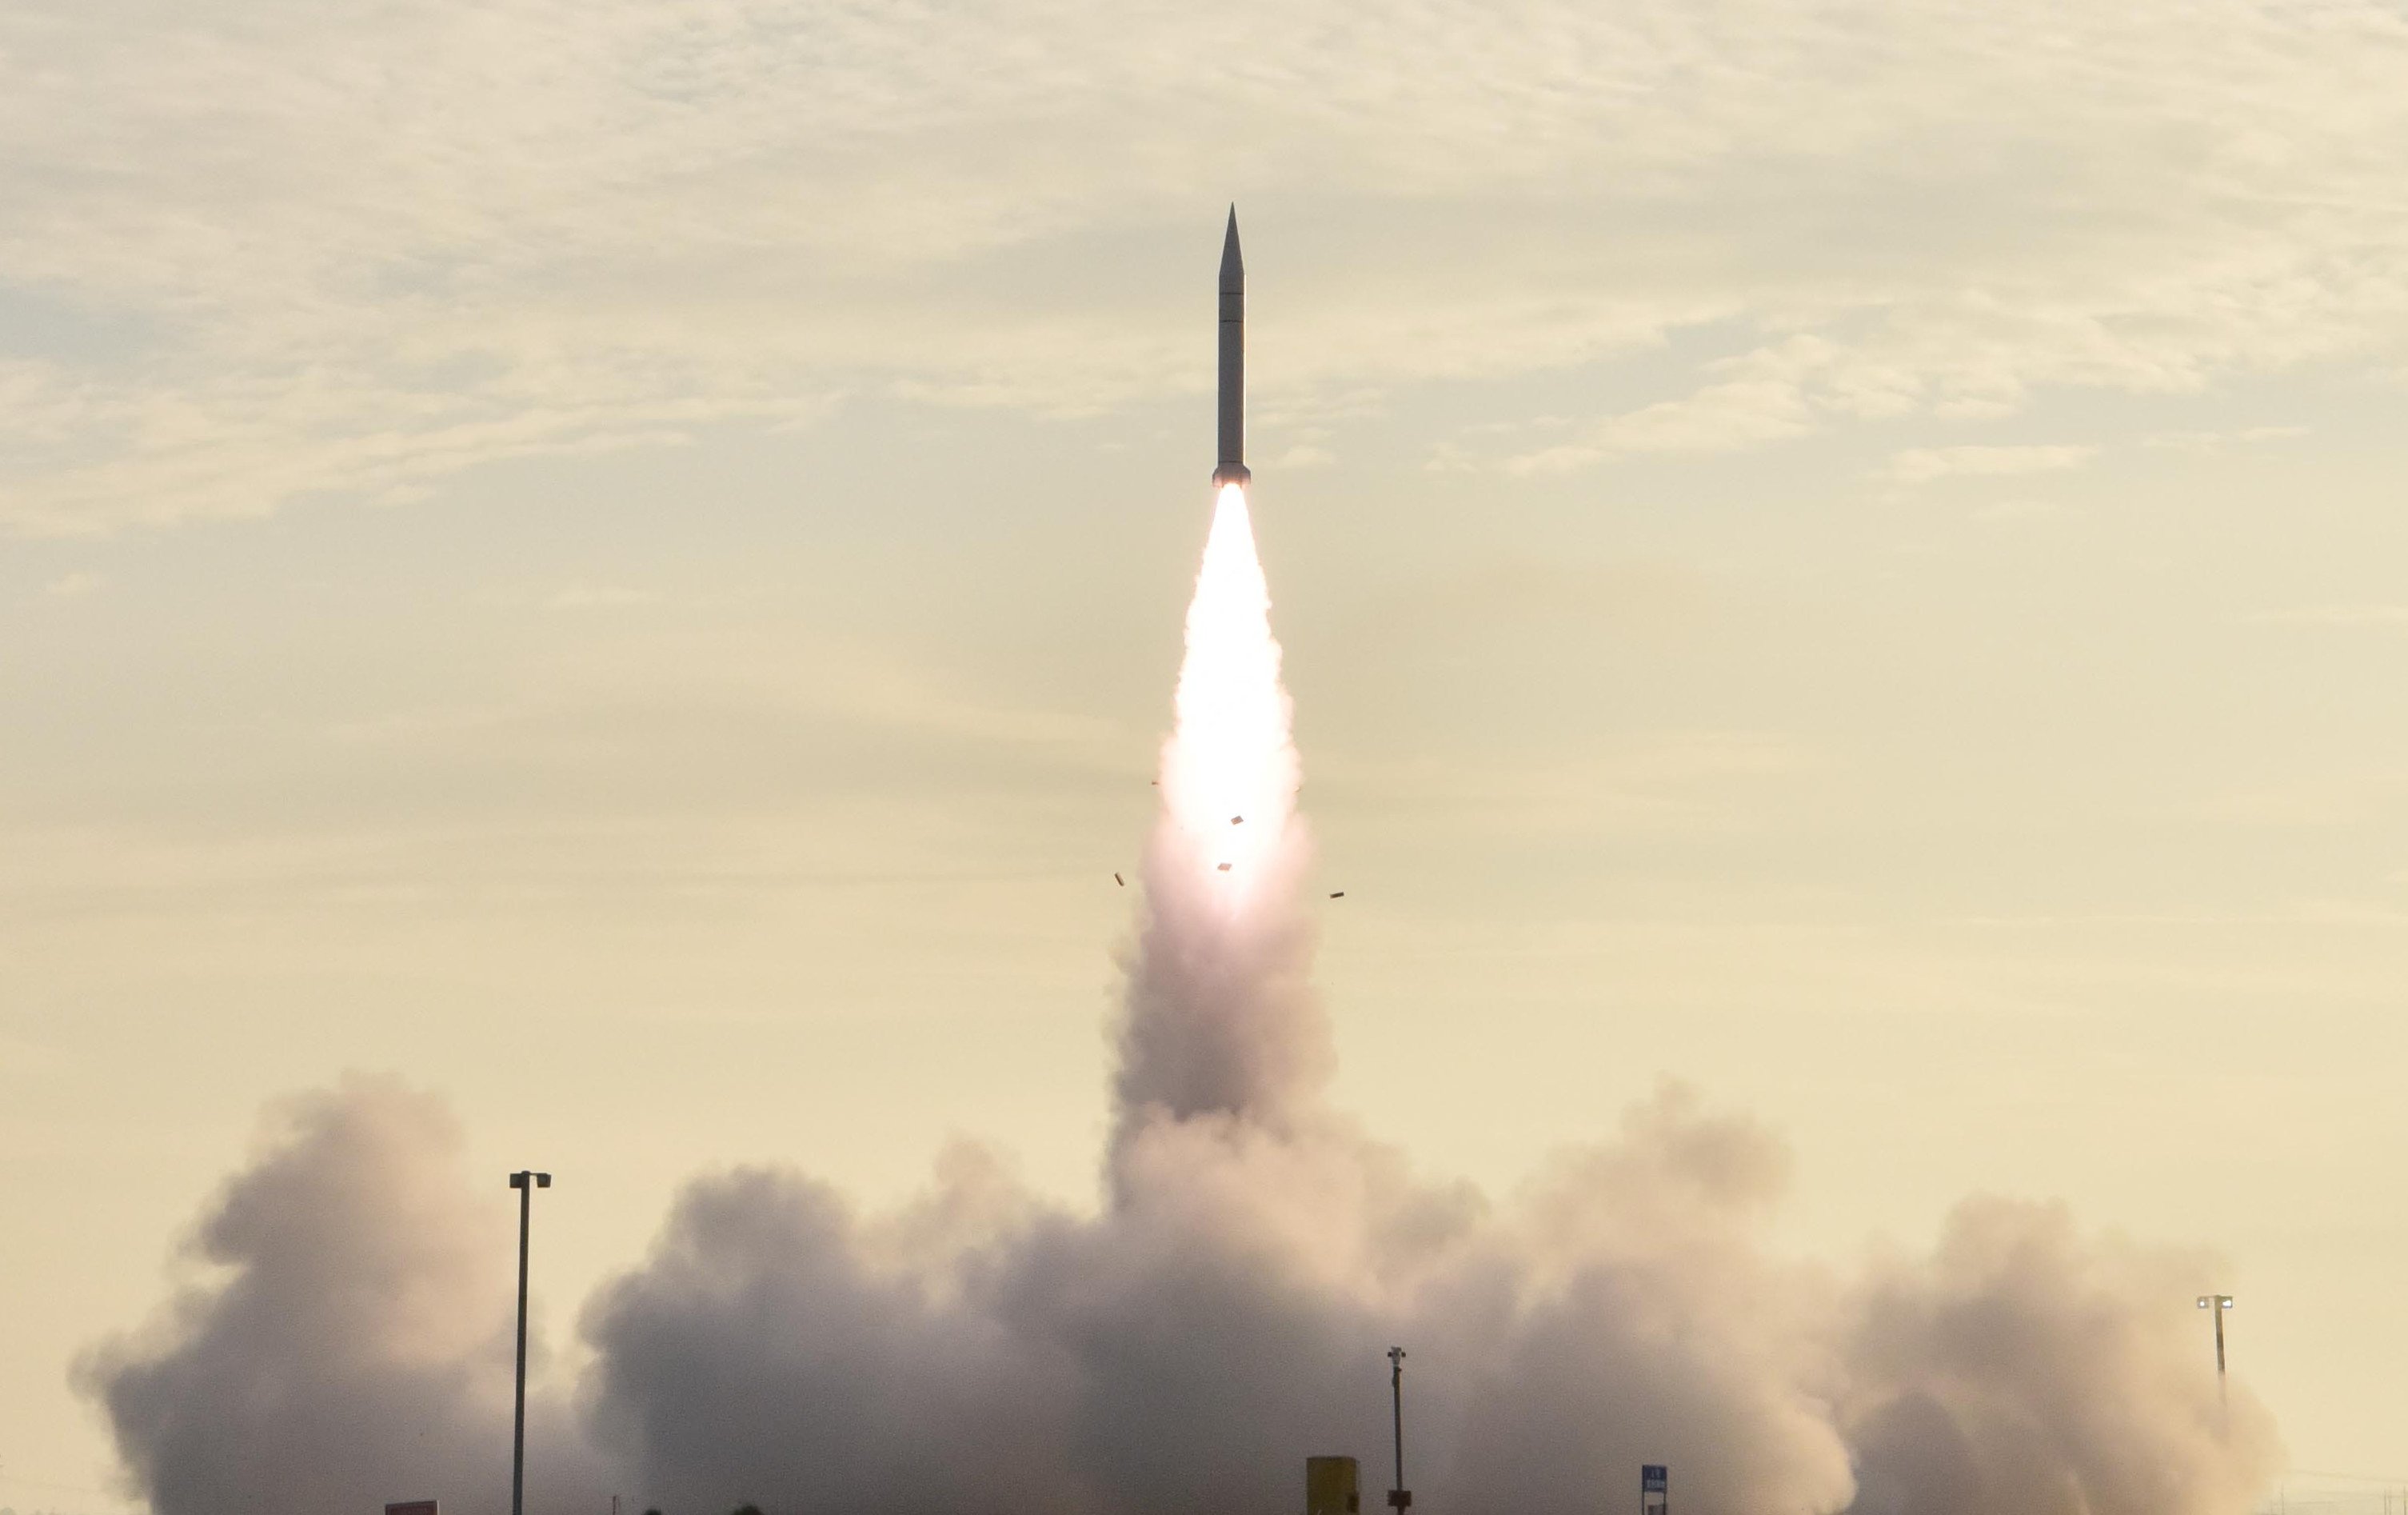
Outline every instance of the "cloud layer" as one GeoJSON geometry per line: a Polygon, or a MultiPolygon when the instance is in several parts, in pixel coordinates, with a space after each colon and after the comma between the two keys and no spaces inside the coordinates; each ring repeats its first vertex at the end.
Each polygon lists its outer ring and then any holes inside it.
{"type": "Polygon", "coordinates": [[[1261,305],[1284,334],[1260,354],[1265,404],[1299,426],[1422,378],[1512,376],[1679,339],[1704,352],[1677,392],[1583,421],[1571,436],[1470,447],[1498,467],[1575,468],[1635,452],[1751,446],[1887,416],[1979,423],[2063,386],[2165,394],[2326,359],[2396,368],[2408,354],[2408,234],[2392,212],[2408,22],[2380,4],[1923,5],[1755,0],[1705,11],[1669,0],[1419,4],[1408,14],[1248,4],[1198,12],[1064,3],[926,7],[734,0],[569,7],[541,0],[329,14],[270,0],[194,9],[122,0],[104,7],[20,6],[0,21],[0,398],[13,462],[0,479],[0,519],[20,531],[67,532],[271,511],[305,498],[392,498],[493,458],[660,443],[712,423],[784,424],[863,391],[1076,412],[1194,389],[1203,381],[1196,325],[1220,200],[1239,194],[1284,233],[1259,250],[1261,305]]]}

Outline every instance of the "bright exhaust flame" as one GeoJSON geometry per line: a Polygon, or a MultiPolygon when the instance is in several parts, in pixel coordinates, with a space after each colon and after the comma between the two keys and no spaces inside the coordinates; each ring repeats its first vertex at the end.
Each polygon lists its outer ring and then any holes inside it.
{"type": "Polygon", "coordinates": [[[1232,483],[1221,488],[1185,628],[1185,655],[1177,688],[1175,730],[1164,748],[1161,772],[1166,819],[1175,833],[1174,868],[1213,875],[1231,908],[1258,893],[1267,862],[1276,856],[1293,815],[1299,767],[1291,734],[1291,702],[1281,683],[1281,649],[1270,629],[1268,584],[1258,558],[1244,488],[1232,483]]]}

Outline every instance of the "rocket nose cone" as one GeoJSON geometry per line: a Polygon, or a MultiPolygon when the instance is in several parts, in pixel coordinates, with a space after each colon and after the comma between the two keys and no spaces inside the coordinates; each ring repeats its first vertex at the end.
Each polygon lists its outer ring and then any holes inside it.
{"type": "Polygon", "coordinates": [[[1244,271],[1235,212],[1233,204],[1228,218],[1220,272],[1225,287],[1241,283],[1244,271]]]}

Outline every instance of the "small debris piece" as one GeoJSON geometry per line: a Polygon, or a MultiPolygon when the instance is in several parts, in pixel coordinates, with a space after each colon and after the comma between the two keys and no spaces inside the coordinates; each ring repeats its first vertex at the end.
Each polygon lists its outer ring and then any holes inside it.
{"type": "Polygon", "coordinates": [[[1328,897],[1333,900],[1341,899],[1345,898],[1345,891],[1340,890],[1331,893],[1328,897]]]}
{"type": "Polygon", "coordinates": [[[1240,815],[1231,816],[1230,823],[1232,826],[1242,824],[1244,817],[1240,815]]]}
{"type": "Polygon", "coordinates": [[[1218,871],[1226,873],[1230,871],[1232,866],[1231,863],[1226,861],[1218,864],[1218,871]]]}
{"type": "Polygon", "coordinates": [[[1112,875],[1117,886],[1125,887],[1125,881],[1121,873],[1115,872],[1112,875]]]}

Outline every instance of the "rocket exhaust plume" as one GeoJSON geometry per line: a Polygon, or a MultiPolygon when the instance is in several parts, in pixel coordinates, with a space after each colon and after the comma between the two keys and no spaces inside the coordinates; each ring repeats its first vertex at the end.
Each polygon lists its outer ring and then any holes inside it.
{"type": "MultiPolygon", "coordinates": [[[[1624,1495],[1641,1463],[1668,1463],[1691,1515],[2245,1515],[2280,1458],[2270,1417],[2242,1387],[2225,1416],[2197,1351],[2191,1299],[2208,1261],[2082,1234],[2059,1206],[1978,1200],[1960,1207],[1927,1257],[1888,1259],[1853,1277],[1770,1254],[1763,1233],[1789,1167],[1782,1142],[1751,1119],[1710,1113],[1675,1085],[1626,1113],[1615,1137],[1562,1152],[1505,1198],[1427,1178],[1326,1101],[1332,1035],[1310,985],[1309,839],[1296,809],[1298,759],[1241,472],[1222,480],[1194,594],[1116,1038],[1113,1126],[1093,1211],[1031,1194],[983,1147],[949,1148],[924,1194],[895,1214],[864,1214],[827,1186],[786,1168],[753,1168],[691,1182],[648,1258],[589,1300],[580,1325],[592,1362],[571,1394],[553,1385],[529,1451],[534,1508],[593,1508],[598,1488],[680,1515],[752,1505],[843,1515],[1179,1515],[1293,1508],[1307,1455],[1387,1446],[1387,1349],[1413,1352],[1416,1509],[1445,1515],[1589,1515],[1624,1495]]],[[[313,1102],[228,1192],[201,1234],[222,1280],[183,1293],[149,1331],[97,1349],[83,1378],[109,1411],[132,1485],[159,1515],[319,1515],[426,1488],[462,1515],[498,1510],[507,1460],[507,1217],[494,1191],[452,1174],[440,1114],[388,1086],[351,1086],[313,1102]]]]}
{"type": "Polygon", "coordinates": [[[1177,685],[1175,729],[1161,752],[1161,814],[1145,860],[1145,914],[1121,1033],[1115,1154],[1146,1121],[1217,1113],[1278,1122],[1318,1086],[1333,1061],[1326,1026],[1307,986],[1311,941],[1298,899],[1309,846],[1294,807],[1300,768],[1290,732],[1291,702],[1280,681],[1281,652],[1270,628],[1268,585],[1258,559],[1244,487],[1222,485],[1186,622],[1186,652],[1177,685]]]}
{"type": "MultiPolygon", "coordinates": [[[[1231,483],[1220,489],[1185,625],[1185,651],[1175,695],[1176,727],[1163,748],[1160,776],[1164,811],[1155,851],[1166,865],[1234,863],[1226,876],[1203,880],[1232,914],[1268,894],[1262,866],[1282,855],[1288,843],[1300,767],[1291,735],[1291,702],[1281,682],[1282,652],[1270,628],[1268,588],[1254,540],[1245,489],[1231,483]]],[[[1167,885],[1184,874],[1176,872],[1161,878],[1167,885]]]]}

